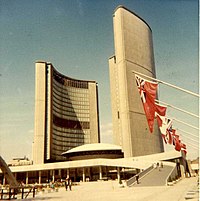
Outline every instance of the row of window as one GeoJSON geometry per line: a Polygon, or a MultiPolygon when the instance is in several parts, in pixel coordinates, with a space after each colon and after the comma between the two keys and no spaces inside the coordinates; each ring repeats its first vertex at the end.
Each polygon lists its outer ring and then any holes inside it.
{"type": "Polygon", "coordinates": [[[53,130],[55,130],[59,132],[69,134],[67,133],[74,134],[88,134],[86,135],[90,134],[90,130],[86,129],[81,129],[83,130],[77,129],[72,129],[59,127],[53,124],[53,130]]]}
{"type": "Polygon", "coordinates": [[[65,111],[66,107],[60,106],[58,107],[54,105],[56,104],[53,104],[53,110],[57,112],[58,113],[68,116],[83,117],[88,117],[89,119],[90,113],[89,115],[89,111],[85,110],[78,110],[76,109],[77,110],[73,110],[69,111],[67,107],[67,112],[66,109],[65,111]]]}
{"type": "Polygon", "coordinates": [[[53,123],[58,126],[61,127],[76,129],[90,129],[90,122],[88,121],[89,122],[82,121],[72,120],[64,119],[59,117],[54,114],[53,115],[53,123]]]}
{"type": "Polygon", "coordinates": [[[84,133],[75,134],[67,133],[69,134],[59,132],[59,131],[54,130],[52,135],[56,137],[54,138],[60,138],[58,139],[63,138],[64,141],[69,141],[69,139],[73,139],[71,140],[78,139],[84,139],[84,133]]]}
{"type": "Polygon", "coordinates": [[[63,88],[61,84],[60,86],[57,82],[53,82],[53,86],[54,88],[62,93],[68,94],[72,96],[77,96],[77,95],[81,97],[88,97],[89,95],[89,90],[81,90],[74,88],[68,88],[70,87],[66,88],[63,88]]]}
{"type": "Polygon", "coordinates": [[[73,105],[69,103],[61,102],[57,103],[59,102],[54,98],[53,103],[57,108],[61,108],[64,109],[64,107],[66,111],[72,110],[71,111],[78,109],[76,110],[80,110],[80,109],[84,111],[84,110],[88,110],[89,112],[89,105],[79,105],[73,104],[73,105]]]}
{"type": "Polygon", "coordinates": [[[85,122],[89,122],[90,120],[90,118],[89,117],[85,117],[85,115],[82,115],[83,117],[80,117],[81,115],[77,116],[71,116],[63,114],[59,113],[61,112],[57,113],[59,112],[53,110],[53,114],[62,119],[65,119],[70,121],[85,122]]]}
{"type": "Polygon", "coordinates": [[[53,76],[56,81],[63,85],[73,87],[79,88],[83,88],[87,89],[88,87],[88,82],[86,81],[75,80],[69,79],[59,74],[54,70],[53,72],[53,76]]]}
{"type": "Polygon", "coordinates": [[[90,140],[90,135],[86,135],[74,134],[63,135],[61,133],[57,133],[54,131],[52,136],[53,138],[53,140],[55,140],[59,142],[60,141],[61,143],[72,142],[84,142],[86,140],[90,140]]]}
{"type": "Polygon", "coordinates": [[[54,101],[52,108],[53,110],[58,111],[56,112],[63,114],[61,113],[66,114],[70,114],[71,116],[81,114],[85,114],[86,117],[89,117],[90,113],[89,115],[89,109],[80,108],[76,109],[78,108],[71,108],[63,106],[57,105],[54,101]]]}
{"type": "Polygon", "coordinates": [[[76,138],[67,138],[59,137],[54,135],[52,136],[54,141],[56,141],[58,145],[62,145],[63,147],[64,144],[73,143],[84,143],[84,138],[80,139],[76,138]]]}
{"type": "Polygon", "coordinates": [[[76,88],[67,86],[64,86],[57,82],[58,81],[53,80],[53,85],[57,87],[62,91],[64,91],[78,94],[87,95],[89,91],[89,89],[76,88]]]}
{"type": "Polygon", "coordinates": [[[81,143],[75,143],[71,142],[63,144],[62,143],[62,147],[60,144],[56,143],[56,141],[54,141],[53,145],[52,143],[52,148],[54,151],[55,149],[54,153],[57,153],[55,151],[56,151],[61,152],[62,154],[63,150],[67,151],[67,148],[70,147],[75,147],[85,144],[83,142],[81,143]]]}
{"type": "Polygon", "coordinates": [[[53,88],[53,97],[54,97],[58,98],[56,99],[63,102],[70,103],[74,102],[76,104],[80,104],[80,103],[84,104],[85,101],[85,104],[89,104],[89,100],[88,97],[84,97],[74,96],[74,97],[69,95],[65,93],[60,92],[53,88]]]}

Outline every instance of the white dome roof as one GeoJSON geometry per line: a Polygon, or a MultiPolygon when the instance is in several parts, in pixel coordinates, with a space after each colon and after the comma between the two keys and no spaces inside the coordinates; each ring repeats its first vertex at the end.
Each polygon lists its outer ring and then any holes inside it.
{"type": "Polygon", "coordinates": [[[113,144],[103,143],[95,143],[91,144],[87,144],[76,147],[65,152],[62,154],[65,154],[77,152],[91,151],[106,150],[121,150],[123,149],[119,146],[113,144]]]}

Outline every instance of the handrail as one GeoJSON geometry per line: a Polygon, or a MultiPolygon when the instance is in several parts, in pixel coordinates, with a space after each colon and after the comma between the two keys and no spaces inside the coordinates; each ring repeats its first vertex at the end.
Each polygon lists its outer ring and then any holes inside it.
{"type": "Polygon", "coordinates": [[[168,177],[166,179],[166,184],[168,184],[168,182],[172,182],[175,178],[173,177],[172,179],[172,176],[175,171],[176,174],[177,170],[176,164],[168,175],[168,177]]]}
{"type": "MultiPolygon", "coordinates": [[[[148,173],[153,169],[154,169],[154,166],[152,165],[143,171],[137,174],[138,176],[139,174],[140,179],[142,177],[148,173]]],[[[136,175],[132,177],[126,182],[127,186],[129,186],[129,187],[133,185],[136,181],[136,175]]]]}

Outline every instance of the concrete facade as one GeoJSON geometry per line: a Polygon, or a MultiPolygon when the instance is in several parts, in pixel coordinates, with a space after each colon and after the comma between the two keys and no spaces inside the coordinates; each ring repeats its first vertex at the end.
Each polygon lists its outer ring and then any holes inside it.
{"type": "Polygon", "coordinates": [[[73,148],[84,144],[100,142],[99,127],[98,101],[97,84],[95,81],[90,81],[73,79],[59,73],[52,65],[45,62],[36,62],[35,98],[35,128],[33,148],[33,160],[34,164],[41,164],[47,162],[54,162],[67,160],[61,154],[66,151],[73,148]]]}
{"type": "Polygon", "coordinates": [[[150,134],[146,118],[135,80],[135,75],[132,71],[134,70],[155,78],[155,69],[153,49],[152,32],[148,24],[142,19],[135,14],[124,7],[120,6],[115,11],[113,15],[114,35],[115,55],[109,59],[110,80],[112,112],[113,132],[114,144],[121,146],[125,157],[129,157],[145,155],[162,152],[164,151],[161,135],[155,120],[154,133],[150,134]]]}

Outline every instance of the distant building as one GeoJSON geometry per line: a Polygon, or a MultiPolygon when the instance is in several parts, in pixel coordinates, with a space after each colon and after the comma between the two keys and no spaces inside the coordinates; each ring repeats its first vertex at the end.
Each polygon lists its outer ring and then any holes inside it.
{"type": "Polygon", "coordinates": [[[98,101],[97,84],[95,81],[78,80],[63,75],[56,70],[53,65],[45,62],[36,62],[35,106],[35,128],[33,148],[33,160],[34,164],[40,164],[48,162],[57,162],[66,160],[62,153],[68,150],[84,144],[100,142],[99,127],[98,101]]]}
{"type": "Polygon", "coordinates": [[[22,158],[13,158],[12,161],[11,160],[8,164],[8,166],[17,166],[32,165],[33,163],[34,162],[30,160],[25,156],[22,158]]]}
{"type": "Polygon", "coordinates": [[[146,118],[136,84],[133,70],[137,71],[152,77],[156,77],[155,69],[153,49],[152,32],[150,26],[141,18],[131,11],[120,5],[115,11],[113,15],[114,32],[115,54],[109,60],[110,77],[111,99],[112,111],[113,131],[114,143],[121,146],[125,157],[139,156],[162,152],[164,151],[161,135],[155,120],[154,133],[150,134],[146,118]]]}

